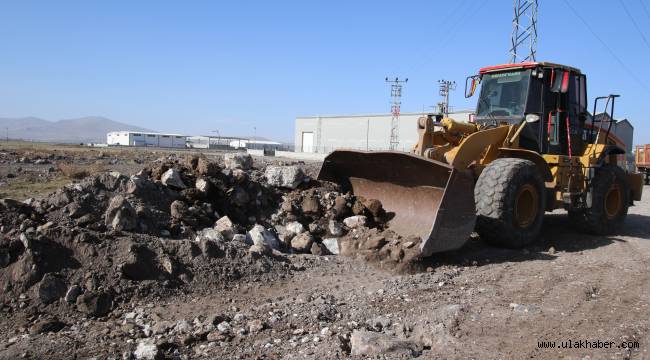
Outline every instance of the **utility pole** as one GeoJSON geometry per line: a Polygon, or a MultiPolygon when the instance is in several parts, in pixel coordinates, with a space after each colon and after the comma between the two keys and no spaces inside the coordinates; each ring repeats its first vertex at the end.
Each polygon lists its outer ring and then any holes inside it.
{"type": "Polygon", "coordinates": [[[402,88],[403,84],[408,83],[408,78],[401,80],[397,77],[393,80],[389,80],[387,76],[385,80],[390,85],[391,89],[391,127],[389,149],[392,150],[396,150],[399,144],[399,122],[401,103],[402,88]]]}
{"type": "Polygon", "coordinates": [[[510,58],[511,63],[531,61],[536,61],[537,31],[537,20],[538,0],[514,0],[514,10],[513,25],[511,37],[510,58]]]}
{"type": "Polygon", "coordinates": [[[9,133],[8,131],[8,127],[6,127],[6,140],[7,144],[9,142],[9,138],[8,133],[9,133]]]}
{"type": "Polygon", "coordinates": [[[455,81],[448,81],[443,79],[438,81],[439,85],[439,95],[443,98],[442,102],[438,104],[439,106],[440,113],[444,114],[445,117],[448,117],[449,113],[449,92],[456,90],[456,85],[455,81]]]}

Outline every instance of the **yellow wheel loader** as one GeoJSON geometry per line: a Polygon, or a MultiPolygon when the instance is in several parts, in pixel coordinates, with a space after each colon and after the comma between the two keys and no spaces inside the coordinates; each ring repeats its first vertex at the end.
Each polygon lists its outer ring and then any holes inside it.
{"type": "Polygon", "coordinates": [[[467,123],[432,115],[418,119],[418,141],[411,153],[389,151],[377,152],[338,150],[325,157],[318,179],[339,183],[344,189],[366,198],[380,200],[391,218],[388,226],[402,236],[420,236],[422,256],[460,248],[474,231],[491,244],[514,248],[529,245],[539,237],[545,211],[564,208],[578,228],[591,233],[604,234],[615,232],[625,220],[629,206],[641,199],[642,175],[623,170],[625,147],[612,132],[614,104],[618,95],[595,98],[592,115],[587,110],[586,76],[576,68],[545,62],[527,62],[482,68],[478,75],[467,77],[464,96],[471,97],[480,84],[476,112],[467,123]]]}

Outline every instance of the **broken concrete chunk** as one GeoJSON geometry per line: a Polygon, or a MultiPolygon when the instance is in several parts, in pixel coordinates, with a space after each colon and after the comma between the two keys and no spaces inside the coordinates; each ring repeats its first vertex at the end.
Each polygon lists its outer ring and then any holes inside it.
{"type": "Polygon", "coordinates": [[[301,252],[305,252],[310,251],[312,244],[314,240],[313,236],[308,233],[304,232],[295,236],[291,241],[291,247],[295,250],[301,252]]]}
{"type": "Polygon", "coordinates": [[[274,234],[267,230],[261,225],[255,225],[247,234],[246,238],[246,242],[251,245],[255,244],[257,245],[268,246],[273,249],[278,250],[280,245],[279,241],[274,234]]]}
{"type": "Polygon", "coordinates": [[[228,216],[224,216],[217,220],[217,221],[215,225],[215,229],[221,233],[227,240],[232,240],[236,232],[234,226],[233,222],[231,220],[228,216]]]}
{"type": "Polygon", "coordinates": [[[340,251],[339,249],[339,245],[338,238],[327,238],[322,240],[322,243],[326,248],[329,253],[334,255],[338,255],[340,251]]]}
{"type": "Polygon", "coordinates": [[[170,169],[163,173],[161,177],[161,182],[166,186],[174,189],[181,190],[187,188],[187,185],[183,181],[178,171],[174,169],[170,169]]]}
{"type": "Polygon", "coordinates": [[[136,349],[133,354],[137,360],[159,360],[164,359],[164,354],[153,341],[143,341],[138,344],[136,349]]]}
{"type": "Polygon", "coordinates": [[[295,235],[305,232],[305,228],[304,227],[300,222],[295,221],[287,223],[285,228],[287,232],[288,232],[295,235]]]}
{"type": "Polygon", "coordinates": [[[362,215],[356,215],[344,219],[343,221],[345,225],[349,228],[355,228],[359,227],[364,226],[367,224],[367,217],[362,215]]]}
{"type": "Polygon", "coordinates": [[[124,196],[120,195],[116,195],[111,200],[105,214],[105,224],[116,230],[131,230],[135,228],[137,224],[137,218],[136,211],[124,196]]]}
{"type": "Polygon", "coordinates": [[[265,171],[265,176],[269,184],[273,186],[293,189],[297,188],[304,179],[304,174],[301,168],[297,166],[280,166],[268,165],[265,171]]]}
{"type": "Polygon", "coordinates": [[[200,178],[196,180],[195,185],[196,189],[200,191],[202,193],[206,194],[208,193],[210,189],[210,185],[209,181],[203,178],[200,178]]]}

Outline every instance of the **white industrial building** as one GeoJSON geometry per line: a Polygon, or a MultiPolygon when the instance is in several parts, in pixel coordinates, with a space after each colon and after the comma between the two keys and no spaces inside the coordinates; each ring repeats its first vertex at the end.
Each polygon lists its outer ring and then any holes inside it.
{"type": "MultiPolygon", "coordinates": [[[[305,116],[296,118],[294,139],[295,151],[309,153],[328,153],[336,149],[342,148],[364,150],[385,150],[389,149],[392,116],[388,113],[386,114],[349,115],[325,116],[305,116]]],[[[410,151],[417,142],[418,137],[417,130],[417,119],[422,116],[426,117],[427,113],[417,112],[415,113],[401,113],[399,120],[399,145],[397,150],[410,151]]],[[[450,112],[449,117],[459,121],[468,121],[472,110],[450,112]]]]}
{"type": "Polygon", "coordinates": [[[115,131],[107,133],[107,142],[108,146],[145,146],[171,148],[186,148],[187,136],[176,134],[151,133],[128,131],[115,131]]]}
{"type": "Polygon", "coordinates": [[[239,139],[230,141],[229,146],[235,149],[262,149],[273,150],[283,148],[286,146],[278,142],[265,140],[239,139]]]}

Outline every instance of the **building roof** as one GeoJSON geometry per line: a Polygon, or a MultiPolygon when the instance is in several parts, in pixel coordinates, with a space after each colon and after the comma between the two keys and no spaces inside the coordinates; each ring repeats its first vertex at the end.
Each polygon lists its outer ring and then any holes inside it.
{"type": "Polygon", "coordinates": [[[108,132],[108,134],[117,133],[139,134],[153,135],[166,136],[176,136],[187,137],[186,135],[170,133],[162,133],[152,132],[132,131],[110,131],[112,132],[108,132]]]}
{"type": "MultiPolygon", "coordinates": [[[[361,117],[389,117],[393,115],[390,113],[372,113],[368,114],[361,114],[339,115],[319,115],[299,116],[295,118],[302,119],[307,119],[330,118],[338,118],[361,117]]],[[[401,112],[400,115],[403,116],[422,116],[432,113],[430,112],[401,112]]],[[[459,110],[455,111],[450,111],[449,114],[469,113],[473,113],[475,110],[459,110]]]]}

